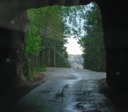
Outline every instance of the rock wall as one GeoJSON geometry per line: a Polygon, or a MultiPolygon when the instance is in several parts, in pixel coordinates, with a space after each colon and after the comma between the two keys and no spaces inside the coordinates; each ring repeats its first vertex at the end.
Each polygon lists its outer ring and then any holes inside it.
{"type": "Polygon", "coordinates": [[[127,12],[128,8],[128,4],[124,1],[116,0],[118,1],[106,0],[97,0],[100,8],[103,20],[104,37],[104,41],[106,50],[106,54],[107,70],[107,81],[110,86],[113,87],[120,89],[124,89],[125,91],[126,87],[128,90],[128,82],[127,84],[128,78],[128,17],[127,12]]]}
{"type": "Polygon", "coordinates": [[[25,79],[24,75],[27,75],[28,70],[27,67],[28,67],[26,61],[27,63],[26,58],[24,54],[25,40],[25,33],[26,31],[24,30],[26,26],[28,20],[27,17],[25,10],[24,12],[20,13],[20,15],[14,16],[16,17],[12,19],[11,24],[12,24],[19,27],[20,24],[22,30],[18,30],[13,27],[6,28],[6,25],[4,29],[4,27],[0,27],[0,89],[1,92],[5,92],[8,88],[20,85],[25,79]]]}
{"type": "MultiPolygon", "coordinates": [[[[31,8],[37,8],[42,6],[55,5],[64,5],[68,6],[73,5],[84,5],[94,0],[38,0],[6,0],[1,0],[0,3],[0,36],[1,34],[0,43],[0,78],[1,76],[0,87],[1,87],[15,85],[23,80],[24,80],[24,75],[27,74],[27,69],[23,69],[28,67],[25,63],[24,49],[24,45],[25,35],[24,30],[26,26],[27,21],[27,17],[25,15],[25,10],[31,8]]],[[[103,19],[104,39],[106,51],[107,71],[107,81],[110,86],[118,87],[122,88],[123,87],[128,88],[128,82],[127,84],[128,76],[128,26],[128,17],[127,13],[128,9],[128,4],[124,1],[118,0],[114,1],[110,0],[96,0],[101,10],[102,17],[103,19]]]]}
{"type": "Polygon", "coordinates": [[[28,21],[27,16],[25,11],[30,8],[38,8],[43,6],[56,5],[66,5],[66,6],[70,5],[74,5],[85,4],[90,2],[90,0],[47,0],[38,0],[40,1],[34,0],[1,0],[0,3],[0,36],[1,34],[0,43],[0,78],[1,76],[0,83],[0,88],[2,88],[1,91],[3,91],[7,89],[8,88],[13,87],[19,85],[23,82],[24,82],[25,78],[24,76],[27,75],[28,71],[28,68],[26,58],[24,54],[25,40],[25,33],[26,33],[28,29],[28,24],[27,26],[28,21]]]}

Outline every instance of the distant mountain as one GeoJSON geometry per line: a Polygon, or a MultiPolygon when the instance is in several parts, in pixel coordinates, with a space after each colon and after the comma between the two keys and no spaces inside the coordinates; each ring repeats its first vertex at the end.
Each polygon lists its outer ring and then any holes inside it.
{"type": "Polygon", "coordinates": [[[83,59],[82,55],[77,55],[69,54],[68,57],[69,63],[70,61],[71,68],[78,68],[82,69],[83,67],[83,59]]]}

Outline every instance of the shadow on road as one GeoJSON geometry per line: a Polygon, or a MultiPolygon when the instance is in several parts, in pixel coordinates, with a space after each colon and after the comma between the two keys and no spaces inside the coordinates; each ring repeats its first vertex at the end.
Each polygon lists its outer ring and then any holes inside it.
{"type": "Polygon", "coordinates": [[[106,83],[105,79],[102,79],[100,82],[99,89],[100,87],[100,92],[106,96],[114,106],[115,107],[117,112],[127,112],[128,110],[128,92],[125,91],[127,90],[123,91],[117,91],[116,89],[109,87],[108,86],[106,83]]]}

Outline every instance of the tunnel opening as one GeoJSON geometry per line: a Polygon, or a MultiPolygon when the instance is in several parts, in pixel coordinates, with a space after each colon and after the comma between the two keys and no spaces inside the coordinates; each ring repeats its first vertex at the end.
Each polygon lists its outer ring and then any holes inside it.
{"type": "MultiPolygon", "coordinates": [[[[28,13],[29,17],[27,17],[27,15],[24,9],[22,10],[21,11],[19,8],[14,15],[14,19],[10,14],[7,16],[11,16],[7,19],[6,20],[4,15],[2,19],[1,17],[1,21],[0,25],[5,28],[1,28],[1,36],[2,34],[1,43],[1,68],[4,67],[1,70],[1,74],[6,74],[3,76],[3,81],[1,81],[1,87],[6,89],[10,88],[11,87],[20,85],[26,81],[26,77],[30,80],[34,77],[30,75],[34,71],[30,72],[31,69],[34,69],[35,66],[39,66],[34,70],[40,71],[40,68],[42,71],[42,67],[50,65],[52,66],[63,66],[61,65],[68,67],[70,66],[68,61],[64,59],[64,56],[67,57],[67,53],[65,51],[66,48],[63,45],[63,44],[65,40],[60,39],[61,36],[63,36],[62,33],[64,29],[63,23],[59,23],[60,19],[60,17],[57,18],[58,20],[51,22],[50,19],[55,19],[53,18],[47,17],[44,23],[43,28],[36,20],[33,19],[36,19],[36,13],[40,13],[41,9],[40,11],[28,13]],[[34,34],[36,38],[30,38],[34,41],[30,43],[30,45],[26,47],[27,43],[28,44],[26,40],[30,37],[34,36],[34,34]],[[42,27],[39,29],[47,29],[43,32],[39,31],[37,27],[36,28],[37,23],[39,27],[42,27]],[[55,27],[53,31],[50,32],[50,25],[47,24],[51,24],[55,27]],[[46,49],[42,46],[39,45],[42,43],[48,45],[46,49]],[[32,22],[28,20],[30,20],[31,16],[35,16],[35,18],[31,18],[34,20],[32,22]],[[56,34],[56,38],[55,40],[52,34],[52,33],[56,34]],[[60,52],[55,49],[59,47],[61,52],[60,52]],[[5,66],[2,65],[4,65],[2,61],[6,60],[5,66]],[[56,48],[55,47],[55,43],[59,44],[60,43],[62,45],[56,45],[56,48]],[[40,52],[41,50],[42,48],[45,53],[40,52]],[[52,57],[52,60],[48,59],[45,58],[52,57]],[[19,11],[21,15],[17,14],[18,10],[20,10],[19,11]],[[59,26],[51,23],[55,22],[59,26]],[[29,29],[30,25],[32,25],[32,29],[29,29]],[[40,34],[44,39],[44,40],[40,38],[40,34]],[[24,50],[26,52],[27,56],[24,54],[24,50]],[[50,50],[49,46],[53,47],[50,50]],[[42,61],[46,63],[43,64],[41,63],[42,61]],[[31,30],[32,34],[31,32],[27,33],[27,32],[31,30]],[[56,30],[58,26],[58,32],[56,30]],[[48,39],[46,35],[50,36],[48,37],[48,39]],[[42,59],[41,55],[42,57],[43,55],[43,60],[42,59]],[[31,46],[34,45],[35,43],[35,46],[31,46]],[[65,60],[62,62],[60,61],[65,60]],[[4,84],[2,83],[6,83],[7,84],[4,84]],[[35,23],[31,23],[34,22],[35,21],[35,23]],[[7,82],[5,80],[6,80],[7,78],[7,82]],[[6,56],[3,55],[5,54],[6,56]]],[[[81,20],[80,16],[84,16],[84,15],[76,14],[79,15],[79,21],[77,18],[77,22],[71,23],[73,24],[71,29],[66,29],[66,25],[65,27],[66,31],[71,33],[74,32],[74,37],[78,35],[83,35],[83,32],[78,30],[81,30],[80,26],[78,26],[78,25],[81,20]],[[78,27],[80,28],[76,29],[72,27],[78,27]],[[68,31],[71,30],[72,29],[72,31],[68,31]]],[[[70,12],[74,13],[74,15],[70,18],[72,22],[76,12],[72,12],[76,9],[71,9],[70,12]]],[[[42,16],[46,16],[50,16],[50,13],[48,11],[42,16]],[[49,13],[49,14],[47,15],[46,13],[49,13]]],[[[16,3],[16,7],[9,7],[15,9],[20,4],[16,3]]],[[[78,9],[82,9],[82,5],[81,7],[77,7],[78,9]]],[[[41,10],[46,10],[48,9],[46,8],[45,8],[41,10]]],[[[52,13],[56,14],[55,10],[52,13]]],[[[5,3],[1,2],[1,5],[5,3]]],[[[84,11],[84,9],[82,13],[86,12],[84,11]]],[[[67,21],[66,19],[63,21],[67,21]]],[[[4,13],[0,14],[3,15],[3,14],[4,13]]],[[[69,13],[68,11],[67,14],[69,13]]]]}
{"type": "MultiPolygon", "coordinates": [[[[97,0],[96,2],[97,2],[101,11],[102,16],[103,20],[104,39],[105,45],[105,50],[107,54],[106,58],[107,66],[107,81],[109,84],[109,85],[113,86],[119,85],[117,86],[118,88],[120,84],[120,89],[122,86],[122,84],[127,88],[127,42],[127,18],[128,18],[126,14],[127,6],[128,5],[124,3],[126,2],[116,1],[117,5],[115,5],[115,2],[108,1],[104,0],[106,1],[97,0]],[[122,42],[120,42],[120,37],[124,37],[122,39],[122,42]],[[118,59],[120,64],[119,66],[118,61],[118,59]],[[119,8],[120,6],[121,8],[121,9],[119,8]],[[120,5],[121,3],[121,7],[120,5]]],[[[23,34],[25,27],[25,23],[26,25],[27,20],[25,17],[25,13],[24,13],[26,9],[42,7],[41,6],[61,5],[69,6],[74,5],[83,5],[87,4],[91,2],[90,0],[84,1],[83,0],[79,1],[60,1],[48,1],[48,0],[45,2],[39,1],[41,2],[35,2],[34,0],[30,3],[26,2],[22,1],[23,2],[17,1],[8,1],[6,2],[2,1],[0,2],[1,8],[5,13],[1,12],[0,13],[2,17],[0,23],[1,27],[4,28],[17,31],[21,31],[23,34]],[[9,8],[5,9],[5,7],[6,6],[9,8]]]]}
{"type": "MultiPolygon", "coordinates": [[[[78,34],[76,33],[77,32],[79,32],[77,29],[75,33],[74,31],[73,33],[74,37],[76,34],[76,38],[78,38],[78,45],[79,43],[81,47],[82,45],[82,53],[81,53],[83,58],[84,58],[83,64],[83,68],[92,70],[97,71],[105,71],[106,67],[106,60],[104,44],[103,35],[102,20],[100,10],[96,3],[90,3],[89,5],[85,6],[83,6],[83,10],[80,10],[79,8],[78,13],[79,11],[82,13],[79,13],[79,18],[81,18],[81,20],[79,20],[77,19],[79,25],[81,25],[82,30],[80,28],[78,29],[82,31],[78,34]],[[82,22],[82,26],[81,24],[82,22]]],[[[76,51],[68,49],[69,54],[70,54],[77,51],[77,47],[75,50],[76,51]]],[[[72,21],[76,21],[74,19],[78,17],[74,17],[70,16],[72,17],[71,19],[72,21]],[[73,20],[72,19],[73,18],[73,20]]],[[[69,24],[68,26],[72,27],[70,29],[73,27],[75,27],[75,25],[69,24]]],[[[73,10],[71,14],[72,16],[73,14],[73,10]]],[[[75,10],[74,11],[75,13],[75,10]]],[[[77,25],[77,22],[76,23],[77,25]]],[[[71,38],[72,40],[72,37],[71,38]]]]}
{"type": "MultiPolygon", "coordinates": [[[[25,23],[26,25],[27,18],[24,18],[26,14],[23,12],[28,8],[36,7],[51,5],[58,4],[62,5],[63,3],[61,2],[57,3],[57,1],[53,2],[48,2],[40,4],[40,3],[33,2],[29,4],[24,4],[22,1],[22,5],[20,5],[20,2],[16,2],[14,6],[12,1],[5,4],[4,5],[4,1],[1,1],[0,4],[1,7],[5,13],[4,13],[0,11],[0,13],[3,17],[4,18],[0,18],[0,22],[2,34],[3,35],[0,42],[1,44],[1,54],[0,58],[1,64],[0,63],[1,70],[0,68],[1,73],[0,74],[2,75],[4,74],[1,79],[2,80],[0,84],[2,89],[2,90],[10,87],[10,85],[17,85],[17,83],[22,82],[25,80],[24,74],[28,74],[28,65],[23,61],[27,59],[26,58],[23,53],[24,49],[24,40],[25,34],[23,30],[24,29],[28,27],[24,26],[25,23]],[[8,40],[6,44],[4,44],[5,39],[3,39],[3,37],[7,37],[7,41],[8,40]],[[9,7],[7,8],[12,9],[7,11],[4,7],[4,6],[9,7]],[[4,60],[5,61],[10,64],[5,64],[3,67],[3,65],[4,60]],[[11,13],[16,11],[17,12],[10,16],[11,13]],[[8,83],[8,84],[3,81],[7,79],[8,83]],[[4,45],[8,44],[6,48],[5,49],[4,45]],[[13,37],[22,37],[19,39],[13,37]],[[15,42],[16,43],[19,42],[16,46],[15,42]],[[19,10],[19,6],[21,6],[20,9],[19,10]],[[16,26],[21,26],[19,27],[14,27],[16,26]],[[19,51],[21,51],[20,54],[19,55],[19,51]],[[17,62],[18,63],[13,63],[13,62],[17,62]],[[20,65],[20,69],[18,69],[19,67],[20,65]],[[8,74],[12,74],[11,76],[8,74]],[[21,14],[20,16],[18,15],[21,14]],[[19,22],[20,24],[17,23],[19,22]]],[[[115,5],[115,2],[107,1],[108,0],[100,1],[102,0],[97,0],[97,2],[100,8],[103,20],[104,39],[105,45],[105,50],[107,54],[106,58],[107,66],[107,71],[106,69],[107,75],[107,82],[109,86],[115,88],[113,89],[119,90],[116,92],[124,91],[122,92],[126,91],[128,86],[127,81],[127,68],[128,62],[127,55],[128,57],[127,48],[128,48],[127,43],[128,43],[127,34],[128,29],[127,28],[128,19],[127,14],[127,4],[124,3],[126,2],[116,1],[117,5],[115,5]]],[[[75,3],[71,1],[63,5],[70,5],[77,4],[77,2],[75,3]]],[[[79,3],[82,4],[86,4],[83,2],[79,3]]]]}
{"type": "MultiPolygon", "coordinates": [[[[11,87],[18,86],[22,84],[27,82],[26,80],[34,81],[33,80],[34,76],[33,75],[34,72],[42,72],[45,68],[43,67],[47,66],[51,66],[49,65],[56,67],[61,65],[63,67],[69,67],[69,63],[66,58],[67,58],[67,55],[66,50],[64,46],[65,40],[61,37],[64,37],[63,33],[65,32],[63,27],[64,27],[62,22],[61,21],[61,16],[58,16],[57,10],[58,11],[60,11],[60,7],[55,6],[57,7],[48,7],[28,10],[27,14],[24,14],[25,18],[25,22],[26,24],[24,27],[24,31],[17,29],[15,29],[19,31],[13,31],[13,27],[11,32],[10,28],[8,32],[5,29],[5,33],[1,30],[4,36],[8,38],[3,42],[3,39],[1,42],[5,43],[8,48],[12,48],[14,54],[13,55],[11,49],[9,53],[8,52],[9,57],[14,57],[13,58],[13,59],[8,58],[8,57],[4,57],[5,60],[9,61],[9,65],[10,64],[10,60],[14,65],[11,67],[15,66],[14,71],[16,73],[12,73],[11,77],[10,74],[8,70],[7,70],[8,66],[4,66],[7,71],[8,77],[4,75],[6,79],[7,78],[11,78],[8,80],[11,82],[6,82],[8,86],[8,88],[5,86],[2,87],[6,89],[3,93],[4,94],[9,91],[7,90],[11,87]],[[6,41],[10,39],[12,39],[9,45],[6,41]],[[50,9],[52,10],[48,10],[48,8],[50,9]],[[39,22],[43,21],[43,23],[39,22]],[[42,15],[40,14],[43,13],[42,15]]],[[[84,6],[78,7],[79,6],[69,9],[65,8],[65,10],[69,10],[70,13],[72,11],[70,19],[71,19],[70,22],[72,22],[74,17],[75,17],[75,13],[80,16],[76,19],[77,22],[74,21],[70,27],[66,29],[68,33],[72,33],[65,36],[69,39],[69,35],[72,35],[80,41],[78,42],[82,44],[82,40],[79,35],[84,35],[82,31],[78,31],[82,29],[79,25],[80,23],[83,27],[84,22],[80,22],[82,21],[81,19],[83,15],[83,19],[85,18],[84,15],[77,14],[77,7],[79,11],[80,14],[80,9],[81,13],[85,13],[85,9],[81,10],[85,7],[84,6]]],[[[18,21],[16,20],[11,19],[11,24],[17,25],[18,24],[14,23],[18,21]]],[[[75,73],[74,77],[78,75],[76,74],[75,73]]],[[[39,77],[41,76],[38,73],[39,77]]],[[[67,21],[66,19],[63,21],[67,21]]],[[[13,70],[12,67],[11,70],[13,70]]],[[[77,49],[72,49],[75,50],[77,49]]]]}
{"type": "MultiPolygon", "coordinates": [[[[26,54],[28,55],[30,63],[31,63],[32,69],[35,67],[42,67],[40,66],[49,67],[68,67],[70,66],[68,60],[67,61],[68,54],[66,49],[67,49],[65,45],[70,38],[75,38],[79,41],[77,43],[81,46],[83,50],[81,54],[84,59],[84,63],[83,65],[82,64],[82,58],[78,61],[81,61],[80,63],[84,67],[79,67],[79,65],[78,64],[78,68],[85,68],[92,70],[99,71],[105,71],[105,53],[103,39],[102,21],[99,8],[98,7],[96,3],[92,3],[87,6],[61,7],[55,6],[43,8],[35,9],[28,10],[28,14],[30,21],[30,29],[27,35],[27,41],[26,54]],[[36,43],[41,43],[36,46],[37,44],[34,45],[30,48],[31,43],[29,43],[32,39],[34,43],[34,38],[40,39],[36,43]],[[35,48],[38,47],[38,50],[34,51],[33,49],[35,48]],[[54,18],[53,16],[54,13],[54,18]]],[[[76,45],[71,48],[69,52],[77,52],[77,49],[74,49],[73,47],[76,47],[76,45]]],[[[73,44],[73,39],[72,42],[73,44]]]]}
{"type": "MultiPolygon", "coordinates": [[[[34,76],[32,75],[36,70],[38,71],[45,70],[44,66],[55,66],[53,67],[62,66],[68,67],[70,66],[68,60],[63,58],[67,58],[66,48],[62,45],[65,43],[63,42],[68,40],[60,39],[63,35],[64,38],[63,31],[65,27],[66,31],[65,32],[71,33],[69,34],[74,36],[74,37],[79,39],[79,43],[83,46],[85,47],[83,40],[76,36],[80,36],[85,34],[81,30],[82,27],[79,26],[79,24],[84,24],[84,23],[81,18],[85,19],[86,18],[84,14],[82,16],[82,13],[85,13],[85,9],[82,12],[82,8],[85,8],[83,6],[72,9],[67,12],[66,13],[73,12],[69,15],[74,15],[69,18],[62,21],[69,21],[67,24],[70,22],[70,28],[66,28],[66,26],[63,26],[63,23],[59,23],[61,17],[57,17],[56,10],[55,8],[52,13],[56,14],[57,19],[55,21],[53,17],[49,15],[52,15],[50,11],[46,11],[47,7],[43,9],[36,11],[33,11],[36,9],[31,9],[27,14],[25,13],[24,12],[22,16],[24,20],[21,24],[25,23],[24,24],[23,29],[21,29],[16,27],[8,26],[13,30],[19,30],[13,33],[9,30],[12,34],[11,35],[12,40],[10,44],[13,46],[9,47],[8,45],[8,48],[13,48],[13,50],[14,54],[12,54],[10,49],[10,53],[7,54],[10,56],[16,55],[15,56],[13,60],[12,63],[14,63],[15,68],[14,69],[15,73],[13,73],[10,79],[9,78],[10,82],[6,84],[10,87],[13,82],[12,86],[18,85],[19,84],[27,80],[33,80],[34,76]],[[40,17],[38,19],[38,13],[42,14],[41,13],[41,11],[45,9],[43,17],[47,16],[47,18],[41,21],[44,21],[43,25],[40,24],[38,20],[42,18],[40,17]],[[75,14],[80,16],[76,20],[72,21],[75,16],[75,14]],[[14,44],[15,42],[15,38],[19,36],[21,38],[16,41],[18,43],[14,44]],[[42,43],[49,46],[42,47],[44,46],[41,46],[42,43]],[[57,52],[57,48],[61,48],[59,52],[59,49],[57,52]],[[79,10],[79,14],[78,14],[76,10],[79,10]],[[51,34],[54,32],[55,36],[51,34]],[[24,49],[26,54],[25,56],[24,54],[24,49]],[[81,10],[81,16],[80,13],[80,9],[81,10]],[[50,20],[52,18],[53,22],[50,20]],[[59,25],[57,27],[56,23],[57,24],[59,25]],[[32,38],[30,40],[29,36],[30,37],[32,38]],[[50,46],[52,47],[50,49],[49,45],[50,46]],[[37,26],[41,28],[37,28],[37,27],[37,26]],[[61,44],[60,46],[57,44],[61,44]],[[31,46],[34,45],[35,43],[35,46],[31,46]],[[58,29],[58,31],[55,30],[58,29]],[[28,13],[28,18],[27,16],[28,13]],[[40,31],[43,30],[45,31],[40,31]],[[42,50],[43,52],[40,51],[42,50]]],[[[10,23],[12,23],[10,24],[18,27],[19,23],[17,23],[18,19],[22,19],[19,17],[15,19],[11,19],[10,23]]],[[[95,62],[95,64],[91,63],[93,62],[92,60],[97,57],[93,57],[94,58],[90,60],[89,64],[95,65],[92,70],[93,70],[97,67],[96,63],[103,67],[104,66],[106,65],[103,62],[103,66],[99,62],[95,62]]],[[[4,57],[6,61],[10,61],[10,59],[4,57]]],[[[99,50],[96,51],[100,51],[100,48],[95,48],[99,50]]],[[[92,9],[86,8],[90,11],[92,9]]],[[[64,17],[67,14],[63,14],[64,17]]],[[[10,37],[5,35],[5,37],[10,37]]],[[[98,56],[96,60],[100,60],[98,59],[98,56]]],[[[105,61],[103,59],[101,62],[105,61]]],[[[4,77],[7,78],[7,75],[4,77]]],[[[91,52],[95,51],[95,49],[91,52]]],[[[94,54],[90,54],[92,55],[94,56],[94,54]]],[[[7,67],[3,68],[6,69],[7,67]]],[[[91,69],[91,66],[90,68],[87,69],[91,69]]],[[[60,9],[63,10],[63,9],[64,8],[60,9]]],[[[8,35],[10,35],[9,32],[8,35]]],[[[90,26],[91,27],[94,25],[90,26]]]]}

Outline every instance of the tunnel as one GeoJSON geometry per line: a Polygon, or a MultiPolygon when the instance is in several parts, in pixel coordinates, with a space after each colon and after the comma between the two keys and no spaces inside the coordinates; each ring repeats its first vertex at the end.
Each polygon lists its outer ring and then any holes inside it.
{"type": "Polygon", "coordinates": [[[114,1],[110,0],[94,0],[96,1],[90,0],[21,0],[1,0],[0,3],[1,10],[0,11],[0,36],[1,34],[0,41],[0,78],[0,87],[2,92],[5,92],[7,88],[15,86],[17,86],[25,81],[25,75],[27,75],[28,71],[28,67],[26,62],[26,58],[24,53],[25,41],[25,35],[29,28],[29,22],[26,14],[26,10],[32,8],[36,8],[55,5],[66,6],[81,5],[85,5],[90,3],[91,2],[96,2],[98,5],[100,9],[102,17],[102,21],[104,34],[104,40],[106,55],[106,80],[109,86],[115,88],[119,90],[124,90],[128,89],[127,77],[128,73],[128,15],[127,17],[128,4],[124,1],[118,0],[114,1]]]}

